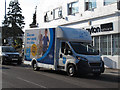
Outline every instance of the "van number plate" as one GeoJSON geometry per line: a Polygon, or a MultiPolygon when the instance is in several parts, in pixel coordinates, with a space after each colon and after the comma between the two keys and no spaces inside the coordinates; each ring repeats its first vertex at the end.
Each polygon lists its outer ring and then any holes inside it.
{"type": "Polygon", "coordinates": [[[93,69],[94,72],[100,71],[100,69],[93,69]]]}
{"type": "Polygon", "coordinates": [[[15,58],[11,60],[15,61],[17,60],[19,60],[15,58]]]}

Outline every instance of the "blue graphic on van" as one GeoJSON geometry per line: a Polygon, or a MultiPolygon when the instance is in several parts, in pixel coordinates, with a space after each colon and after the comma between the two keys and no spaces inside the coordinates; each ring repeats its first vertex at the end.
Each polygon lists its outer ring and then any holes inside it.
{"type": "Polygon", "coordinates": [[[47,50],[44,55],[40,58],[37,59],[38,62],[48,64],[52,64],[53,66],[54,62],[54,51],[55,37],[55,30],[50,28],[49,30],[50,32],[50,41],[49,46],[47,50]]]}
{"type": "Polygon", "coordinates": [[[66,62],[66,57],[63,57],[63,64],[67,63],[66,62]]]}
{"type": "Polygon", "coordinates": [[[29,60],[27,61],[32,60],[30,57],[30,52],[31,52],[30,48],[26,48],[26,52],[25,59],[29,60]]]}

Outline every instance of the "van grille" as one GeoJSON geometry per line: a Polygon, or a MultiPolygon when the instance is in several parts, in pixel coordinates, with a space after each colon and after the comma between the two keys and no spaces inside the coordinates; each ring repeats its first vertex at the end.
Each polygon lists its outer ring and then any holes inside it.
{"type": "Polygon", "coordinates": [[[89,63],[91,67],[92,66],[100,66],[102,64],[100,63],[89,63]]]}
{"type": "Polygon", "coordinates": [[[8,56],[12,58],[16,58],[20,56],[19,55],[13,54],[8,54],[8,56]]]}

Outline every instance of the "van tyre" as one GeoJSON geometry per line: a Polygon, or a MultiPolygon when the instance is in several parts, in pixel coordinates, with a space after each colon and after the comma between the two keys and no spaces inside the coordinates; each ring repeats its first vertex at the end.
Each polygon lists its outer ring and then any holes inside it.
{"type": "Polygon", "coordinates": [[[37,71],[41,68],[39,67],[38,67],[36,62],[34,62],[33,65],[33,70],[35,71],[37,71]]]}
{"type": "Polygon", "coordinates": [[[23,63],[20,61],[16,63],[18,64],[16,65],[21,65],[23,63]]]}
{"type": "Polygon", "coordinates": [[[3,65],[5,65],[5,62],[2,58],[1,63],[3,65]]]}
{"type": "Polygon", "coordinates": [[[67,75],[71,77],[76,75],[76,69],[74,65],[70,64],[67,68],[67,75]]]}

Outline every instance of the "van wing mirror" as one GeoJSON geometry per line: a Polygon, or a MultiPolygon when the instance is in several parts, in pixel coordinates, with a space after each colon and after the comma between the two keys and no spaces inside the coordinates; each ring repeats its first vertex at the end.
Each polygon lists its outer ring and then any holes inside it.
{"type": "Polygon", "coordinates": [[[100,52],[98,49],[97,51],[98,55],[100,52]]]}
{"type": "Polygon", "coordinates": [[[72,50],[68,50],[68,54],[71,55],[73,55],[72,50]]]}
{"type": "Polygon", "coordinates": [[[73,55],[72,50],[70,50],[66,49],[65,51],[65,55],[72,55],[72,53],[73,55]]]}
{"type": "Polygon", "coordinates": [[[68,55],[68,51],[69,50],[65,49],[65,53],[63,54],[68,55]]]}

